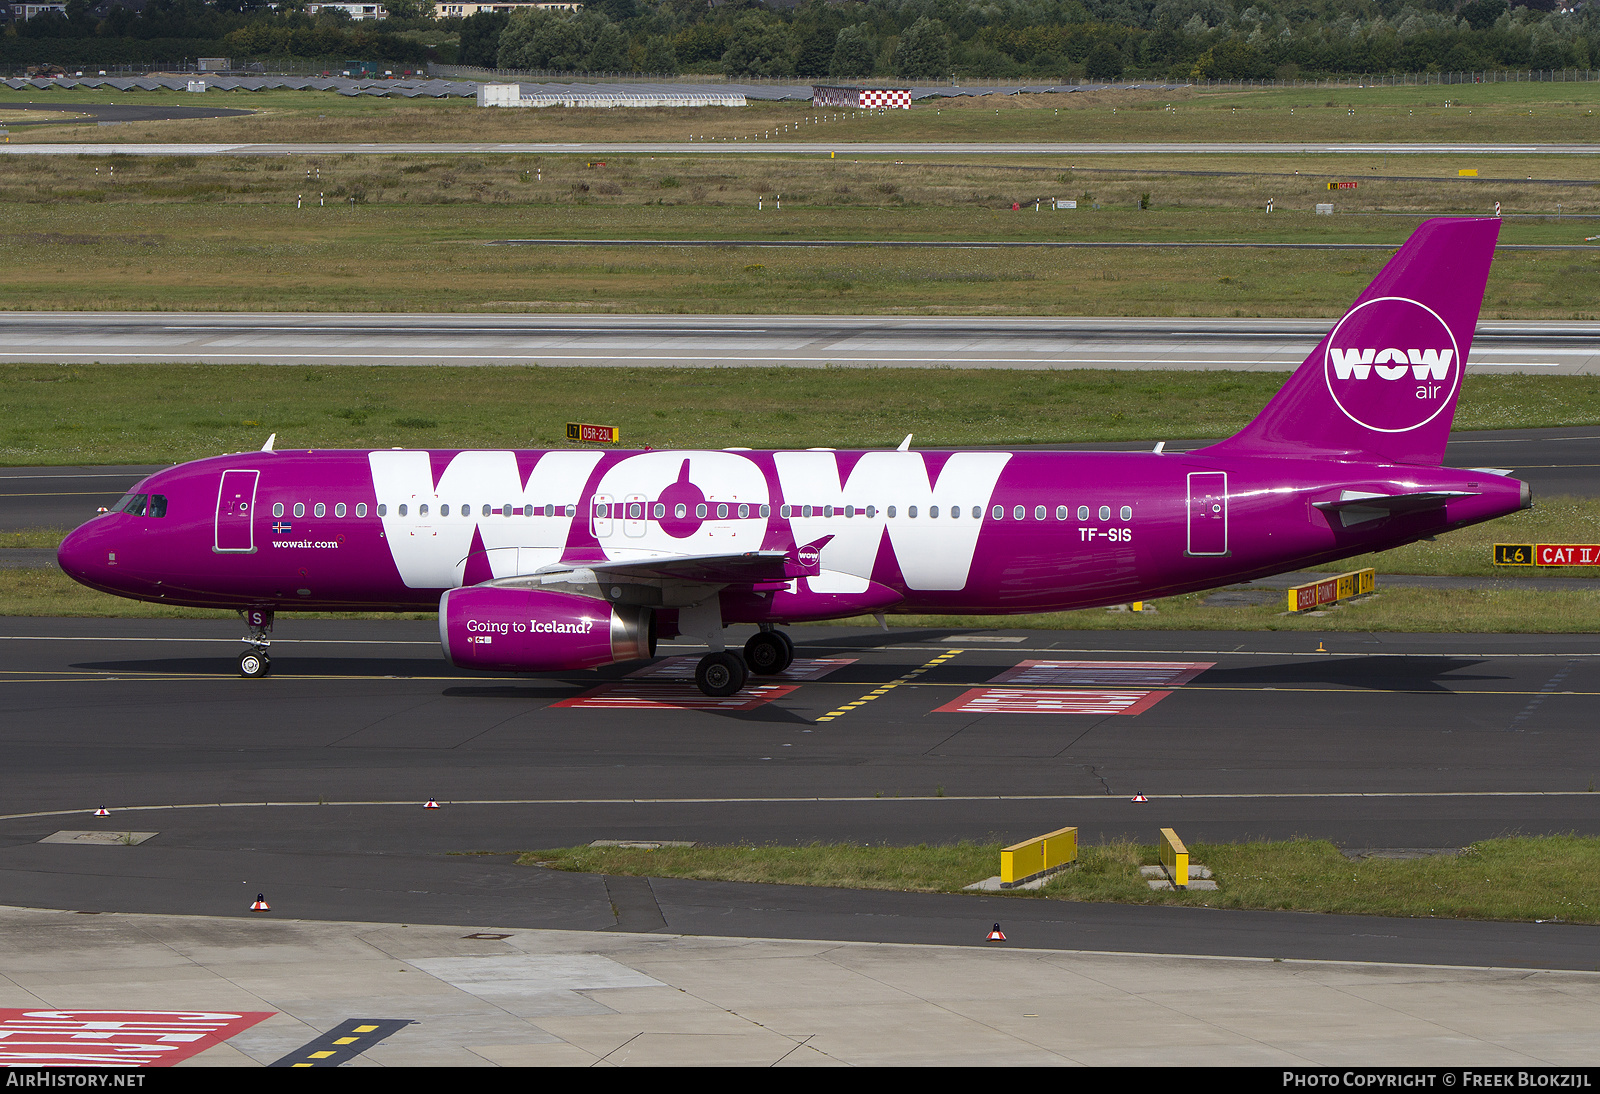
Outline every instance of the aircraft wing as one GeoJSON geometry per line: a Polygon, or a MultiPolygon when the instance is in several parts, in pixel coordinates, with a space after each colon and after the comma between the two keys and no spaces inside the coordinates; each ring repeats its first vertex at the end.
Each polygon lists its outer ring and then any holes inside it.
{"type": "Polygon", "coordinates": [[[755,551],[738,553],[670,556],[624,560],[566,562],[537,571],[540,576],[581,569],[612,578],[643,580],[673,580],[712,584],[749,584],[785,581],[796,575],[787,572],[792,565],[789,553],[780,551],[755,551]]]}
{"type": "Polygon", "coordinates": [[[1416,512],[1439,508],[1458,498],[1476,496],[1477,491],[1422,491],[1393,494],[1381,494],[1352,490],[1342,490],[1340,500],[1313,503],[1316,508],[1330,514],[1337,513],[1345,527],[1399,514],[1416,512]]]}

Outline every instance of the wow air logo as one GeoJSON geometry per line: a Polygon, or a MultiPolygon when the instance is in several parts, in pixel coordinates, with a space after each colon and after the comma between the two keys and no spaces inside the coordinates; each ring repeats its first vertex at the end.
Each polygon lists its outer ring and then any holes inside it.
{"type": "Polygon", "coordinates": [[[1326,385],[1337,406],[1347,417],[1366,428],[1380,432],[1406,432],[1424,426],[1451,404],[1461,377],[1460,350],[1451,331],[1437,313],[1416,301],[1399,297],[1383,297],[1367,301],[1348,312],[1329,337],[1325,363],[1326,385]]]}

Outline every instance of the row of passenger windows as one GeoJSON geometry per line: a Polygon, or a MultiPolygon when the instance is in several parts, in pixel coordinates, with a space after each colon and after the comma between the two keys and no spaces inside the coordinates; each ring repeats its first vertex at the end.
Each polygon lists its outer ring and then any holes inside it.
{"type": "MultiPolygon", "coordinates": [[[[781,518],[853,518],[859,514],[874,520],[878,514],[877,506],[785,505],[778,507],[781,518]]],[[[663,503],[630,502],[621,504],[595,503],[591,514],[598,519],[644,519],[647,506],[653,519],[666,519],[668,507],[663,503]]],[[[771,515],[770,505],[699,503],[694,508],[695,519],[725,519],[735,516],[743,520],[755,515],[764,519],[771,515]]],[[[484,503],[479,515],[575,517],[577,507],[555,505],[515,507],[508,504],[498,508],[484,503]]],[[[1028,520],[1028,506],[1016,505],[1011,509],[1011,520],[1028,520]]],[[[1032,508],[1033,520],[1047,521],[1050,509],[1043,504],[1032,508]]],[[[1053,515],[1057,521],[1067,521],[1071,515],[1068,505],[1056,505],[1053,515]]],[[[684,502],[673,506],[674,519],[688,519],[689,507],[684,502]]],[[[997,504],[990,509],[991,520],[1006,519],[1006,507],[997,504]]],[[[1080,504],[1075,515],[1080,522],[1090,519],[1091,508],[1080,504]]],[[[945,510],[949,519],[958,519],[964,514],[961,506],[949,506],[945,510]]],[[[318,519],[327,515],[327,504],[317,502],[311,510],[318,519]]],[[[1112,507],[1103,505],[1098,508],[1098,520],[1111,520],[1112,507]]],[[[471,503],[458,506],[459,516],[470,519],[474,515],[471,503]]],[[[333,515],[342,519],[348,514],[345,503],[334,504],[333,515]]],[[[927,518],[936,519],[942,515],[940,505],[927,506],[927,518]]],[[[1132,520],[1132,507],[1120,506],[1119,516],[1122,521],[1132,520]]],[[[367,515],[367,504],[356,503],[353,514],[360,519],[367,515]]],[[[305,517],[307,505],[295,502],[292,516],[305,517]]],[[[445,503],[438,506],[439,517],[451,516],[451,504],[445,503]]],[[[913,520],[919,516],[919,506],[907,506],[906,517],[913,520]]],[[[882,513],[891,520],[897,518],[897,506],[890,505],[882,513]]],[[[284,503],[273,504],[273,517],[285,516],[284,503]]],[[[971,519],[980,519],[984,513],[981,505],[970,508],[971,519]]],[[[417,505],[418,517],[429,516],[428,503],[417,505]]],[[[397,516],[408,516],[408,504],[397,505],[397,516]]],[[[377,516],[387,516],[387,504],[376,505],[377,516]]],[[[165,498],[157,495],[162,507],[159,515],[165,514],[165,498]]],[[[142,510],[144,496],[137,496],[142,510]]]]}

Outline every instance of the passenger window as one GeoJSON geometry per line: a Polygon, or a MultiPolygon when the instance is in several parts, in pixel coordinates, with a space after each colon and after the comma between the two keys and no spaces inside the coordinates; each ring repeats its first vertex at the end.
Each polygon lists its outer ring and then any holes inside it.
{"type": "Polygon", "coordinates": [[[1089,519],[1089,507],[1080,504],[1077,511],[1077,520],[1084,521],[1089,519]]]}
{"type": "Polygon", "coordinates": [[[708,508],[706,504],[702,503],[696,505],[695,514],[698,519],[705,519],[708,514],[708,508]]]}
{"type": "Polygon", "coordinates": [[[336,517],[343,518],[346,516],[347,510],[345,503],[337,503],[334,512],[336,517]]]}
{"type": "Polygon", "coordinates": [[[357,518],[364,518],[367,514],[367,507],[365,503],[357,503],[355,510],[355,514],[357,518]]]}
{"type": "Polygon", "coordinates": [[[1132,511],[1131,507],[1126,505],[1121,507],[1120,513],[1120,517],[1124,522],[1132,519],[1132,511]]]}
{"type": "Polygon", "coordinates": [[[717,512],[717,519],[725,519],[728,514],[728,506],[725,504],[718,504],[716,512],[717,512]]]}
{"type": "Polygon", "coordinates": [[[764,519],[769,518],[770,516],[770,505],[762,504],[759,509],[759,516],[764,519]]]}
{"type": "Polygon", "coordinates": [[[994,505],[991,510],[991,517],[995,520],[1002,520],[1004,516],[1004,507],[1000,505],[994,505]]]}
{"type": "Polygon", "coordinates": [[[418,506],[418,513],[419,517],[424,517],[428,515],[429,511],[429,505],[425,503],[418,506]]]}
{"type": "Polygon", "coordinates": [[[1046,507],[1042,505],[1035,506],[1034,520],[1042,521],[1046,519],[1046,507]]]}
{"type": "Polygon", "coordinates": [[[1020,521],[1026,519],[1026,507],[1018,505],[1013,508],[1013,518],[1020,521]]]}
{"type": "Polygon", "coordinates": [[[853,519],[855,512],[855,507],[852,505],[846,505],[844,508],[844,514],[847,519],[853,519]]]}
{"type": "MultiPolygon", "coordinates": [[[[482,507],[481,512],[481,516],[491,516],[493,511],[490,504],[485,503],[482,507]]],[[[467,507],[467,512],[470,513],[470,507],[467,507]]]]}
{"type": "Polygon", "coordinates": [[[810,505],[804,505],[802,508],[802,514],[804,518],[811,518],[813,515],[813,507],[810,505]]]}
{"type": "Polygon", "coordinates": [[[274,518],[281,518],[284,514],[284,505],[281,503],[274,503],[272,510],[272,514],[274,518]]]}
{"type": "Polygon", "coordinates": [[[749,518],[749,504],[740,504],[738,507],[738,516],[741,518],[749,518]]]}
{"type": "Polygon", "coordinates": [[[865,514],[869,520],[876,517],[876,508],[872,505],[866,506],[865,514]]]}
{"type": "Polygon", "coordinates": [[[594,506],[594,516],[601,519],[605,519],[609,517],[609,508],[607,504],[603,503],[596,503],[594,506]]]}
{"type": "Polygon", "coordinates": [[[643,518],[643,505],[639,503],[629,503],[628,510],[628,517],[635,520],[643,518]]]}
{"type": "Polygon", "coordinates": [[[322,503],[317,503],[314,508],[314,517],[321,518],[326,515],[326,506],[322,503]]]}
{"type": "Polygon", "coordinates": [[[661,503],[656,503],[653,507],[653,516],[657,519],[662,519],[665,515],[665,505],[661,503]]]}
{"type": "Polygon", "coordinates": [[[305,507],[303,503],[295,503],[293,511],[294,517],[299,518],[303,517],[305,514],[305,507]]]}
{"type": "Polygon", "coordinates": [[[677,519],[684,519],[687,515],[687,506],[683,503],[678,503],[675,507],[674,514],[677,519]]]}
{"type": "Polygon", "coordinates": [[[982,514],[982,510],[981,506],[973,506],[972,508],[971,515],[973,519],[981,519],[982,514]]]}
{"type": "Polygon", "coordinates": [[[576,514],[576,506],[572,505],[567,505],[565,508],[565,516],[572,519],[576,514]]]}
{"type": "MultiPolygon", "coordinates": [[[[387,514],[387,508],[386,503],[379,503],[377,506],[377,515],[384,518],[387,514]]],[[[402,516],[403,514],[403,508],[402,510],[402,516]]]]}
{"type": "Polygon", "coordinates": [[[950,515],[952,519],[959,519],[961,515],[961,508],[958,506],[952,506],[950,509],[950,515]]]}
{"type": "Polygon", "coordinates": [[[447,503],[440,506],[440,516],[444,517],[449,515],[450,511],[450,507],[447,503]]]}
{"type": "Polygon", "coordinates": [[[830,505],[826,505],[824,508],[824,515],[825,519],[831,519],[835,513],[834,506],[830,505]]]}
{"type": "Polygon", "coordinates": [[[151,496],[150,503],[149,516],[153,518],[161,518],[165,517],[167,510],[167,498],[163,495],[156,494],[151,496]]]}
{"type": "Polygon", "coordinates": [[[1063,505],[1058,505],[1056,508],[1056,519],[1059,521],[1065,521],[1068,517],[1068,508],[1063,505]]]}
{"type": "Polygon", "coordinates": [[[780,517],[787,520],[792,514],[792,505],[785,504],[780,507],[780,517]]]}
{"type": "Polygon", "coordinates": [[[892,519],[896,517],[896,506],[891,505],[887,509],[887,516],[892,519]]]}
{"type": "Polygon", "coordinates": [[[405,503],[398,506],[398,515],[402,517],[406,516],[408,512],[408,507],[405,503]]]}
{"type": "Polygon", "coordinates": [[[1109,506],[1102,506],[1099,509],[1098,516],[1101,521],[1109,520],[1111,511],[1109,506]]]}
{"type": "Polygon", "coordinates": [[[930,519],[936,519],[939,515],[939,506],[929,506],[929,513],[930,519]]]}
{"type": "Polygon", "coordinates": [[[917,506],[908,506],[907,513],[908,517],[913,519],[917,517],[917,506]]]}

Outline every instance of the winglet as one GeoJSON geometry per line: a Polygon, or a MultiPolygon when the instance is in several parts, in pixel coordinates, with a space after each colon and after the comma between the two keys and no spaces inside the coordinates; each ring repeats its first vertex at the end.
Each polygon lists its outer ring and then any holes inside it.
{"type": "Polygon", "coordinates": [[[908,433],[904,439],[897,448],[895,451],[904,452],[909,450],[913,434],[908,433]]]}
{"type": "Polygon", "coordinates": [[[276,435],[274,431],[269,437],[261,449],[262,452],[272,452],[276,435]]]}

